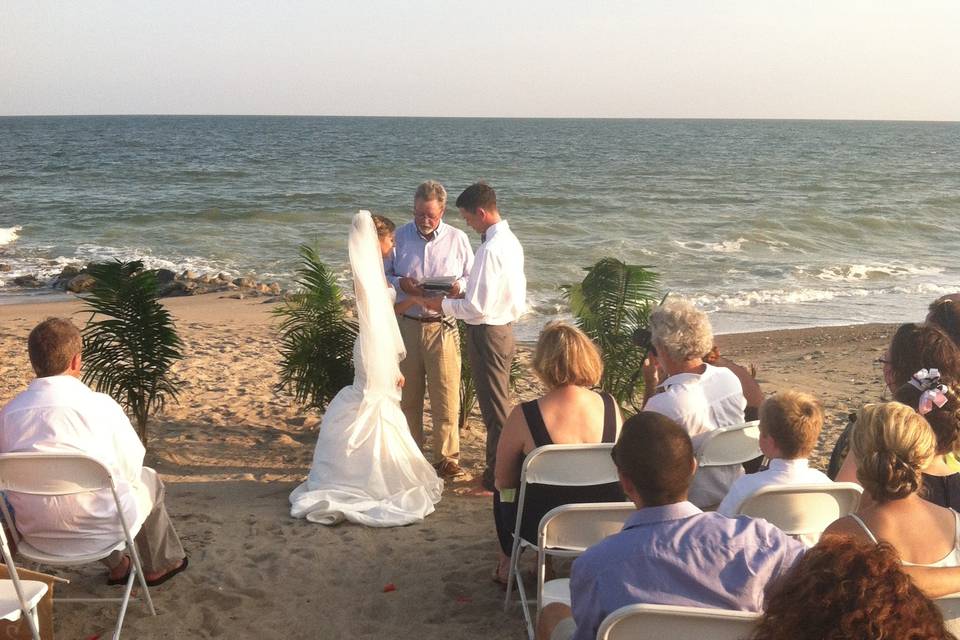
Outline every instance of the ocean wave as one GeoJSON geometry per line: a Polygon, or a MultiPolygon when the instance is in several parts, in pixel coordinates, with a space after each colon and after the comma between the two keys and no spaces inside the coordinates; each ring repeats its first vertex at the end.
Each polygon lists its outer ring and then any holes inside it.
{"type": "Polygon", "coordinates": [[[708,294],[693,297],[694,303],[708,311],[726,310],[764,305],[772,306],[822,302],[848,298],[861,298],[871,296],[894,295],[911,295],[922,294],[934,297],[954,292],[954,288],[927,283],[910,286],[898,286],[878,289],[864,288],[824,289],[808,288],[755,290],[713,295],[708,294]]]}
{"type": "Polygon", "coordinates": [[[709,243],[698,241],[682,241],[674,240],[673,242],[685,249],[702,252],[727,253],[736,253],[742,251],[742,245],[749,241],[745,238],[741,237],[732,241],[728,240],[715,243],[709,243]]]}
{"type": "Polygon", "coordinates": [[[18,239],[19,233],[22,229],[22,226],[12,226],[14,227],[0,228],[0,247],[5,246],[14,242],[18,239]]]}
{"type": "MultiPolygon", "coordinates": [[[[826,267],[811,275],[817,279],[830,282],[860,282],[894,277],[913,276],[928,276],[937,275],[944,272],[943,267],[931,266],[919,266],[908,264],[870,264],[866,265],[860,264],[849,264],[826,267]]],[[[803,272],[803,268],[798,271],[803,272]]]]}

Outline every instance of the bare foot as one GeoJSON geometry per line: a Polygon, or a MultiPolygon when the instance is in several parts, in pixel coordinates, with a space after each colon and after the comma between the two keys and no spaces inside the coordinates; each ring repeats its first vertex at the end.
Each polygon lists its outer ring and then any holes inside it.
{"type": "Polygon", "coordinates": [[[167,568],[166,570],[158,572],[145,573],[146,582],[148,586],[158,586],[186,569],[188,565],[188,558],[184,557],[180,562],[167,568]]]}
{"type": "Polygon", "coordinates": [[[509,564],[510,558],[501,552],[499,552],[497,564],[492,575],[492,580],[501,585],[507,585],[509,577],[509,564]]]}
{"type": "Polygon", "coordinates": [[[485,488],[482,484],[482,480],[478,477],[453,490],[458,495],[463,495],[475,497],[493,497],[493,492],[485,488]]]}
{"type": "Polygon", "coordinates": [[[129,556],[124,555],[120,563],[108,572],[108,584],[112,585],[124,583],[128,574],[131,569],[132,562],[129,556]]]}

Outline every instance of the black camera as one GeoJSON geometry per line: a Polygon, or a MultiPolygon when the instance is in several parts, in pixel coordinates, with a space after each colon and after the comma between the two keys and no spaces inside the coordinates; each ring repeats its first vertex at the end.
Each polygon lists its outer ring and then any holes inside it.
{"type": "Polygon", "coordinates": [[[635,330],[632,335],[632,340],[633,344],[651,354],[656,355],[656,350],[652,343],[652,334],[650,330],[641,326],[635,330]]]}

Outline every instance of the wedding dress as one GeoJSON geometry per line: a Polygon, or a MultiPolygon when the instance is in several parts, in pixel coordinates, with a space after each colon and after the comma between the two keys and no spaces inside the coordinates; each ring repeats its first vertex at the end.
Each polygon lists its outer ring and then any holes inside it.
{"type": "Polygon", "coordinates": [[[399,526],[421,521],[441,498],[443,483],[413,440],[400,407],[399,364],[405,353],[393,308],[393,290],[387,286],[376,232],[370,213],[362,210],[354,217],[349,238],[349,251],[357,301],[359,332],[353,351],[355,376],[353,384],[340,390],[328,406],[323,418],[308,479],[290,494],[291,516],[329,525],[346,520],[373,527],[399,526]]]}

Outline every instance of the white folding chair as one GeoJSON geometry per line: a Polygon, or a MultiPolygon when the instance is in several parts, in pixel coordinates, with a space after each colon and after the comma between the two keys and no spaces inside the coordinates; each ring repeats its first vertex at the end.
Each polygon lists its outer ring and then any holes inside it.
{"type": "Polygon", "coordinates": [[[536,615],[527,614],[527,620],[536,619],[545,605],[555,602],[570,605],[570,578],[561,578],[545,582],[546,556],[574,557],[605,538],[621,531],[626,520],[637,511],[633,502],[616,502],[611,503],[582,503],[563,505],[548,512],[540,522],[538,535],[537,586],[536,615]]]}
{"type": "Polygon", "coordinates": [[[772,485],[763,487],[742,502],[737,514],[765,519],[789,535],[797,537],[810,546],[816,543],[824,530],[837,519],[855,512],[860,502],[862,487],[855,483],[842,482],[790,485],[772,485]]]}
{"type": "Polygon", "coordinates": [[[7,538],[0,525],[0,544],[4,561],[8,569],[9,579],[0,581],[0,618],[9,622],[16,622],[23,617],[26,621],[34,640],[40,640],[37,610],[38,604],[48,590],[47,584],[43,582],[34,580],[20,580],[9,548],[7,538]]]}
{"type": "MultiPolygon", "coordinates": [[[[131,530],[124,516],[114,480],[108,468],[94,458],[79,454],[49,453],[31,453],[0,454],[0,490],[40,496],[66,496],[109,489],[113,497],[119,523],[124,534],[116,542],[95,553],[72,555],[51,554],[36,549],[23,539],[18,542],[18,552],[29,561],[46,565],[76,566],[104,559],[114,551],[126,549],[131,559],[132,565],[122,598],[55,598],[55,602],[120,602],[120,610],[113,636],[113,640],[118,640],[135,580],[139,580],[143,598],[151,615],[156,615],[134,540],[135,531],[131,530]]],[[[16,531],[14,521],[4,502],[0,501],[0,507],[11,531],[16,531]]]]}
{"type": "Polygon", "coordinates": [[[935,604],[939,607],[944,618],[945,625],[948,631],[955,635],[960,634],[960,593],[953,594],[933,600],[935,604]]]}
{"type": "Polygon", "coordinates": [[[622,607],[607,616],[598,629],[597,640],[662,640],[666,638],[674,640],[747,640],[760,617],[759,613],[695,607],[648,604],[636,604],[622,607]]]}
{"type": "Polygon", "coordinates": [[[741,424],[716,429],[703,435],[702,439],[699,443],[697,460],[699,468],[740,464],[756,458],[762,455],[759,445],[759,421],[752,421],[741,424]]]}
{"type": "Polygon", "coordinates": [[[529,485],[536,484],[559,486],[588,486],[618,482],[617,471],[611,457],[612,443],[571,445],[549,445],[536,448],[527,455],[522,468],[517,507],[517,516],[510,562],[507,589],[503,609],[508,612],[511,601],[512,588],[515,580],[530,638],[534,637],[534,629],[528,605],[528,600],[521,575],[517,568],[521,549],[537,546],[537,541],[523,540],[520,533],[526,494],[529,485]]]}

